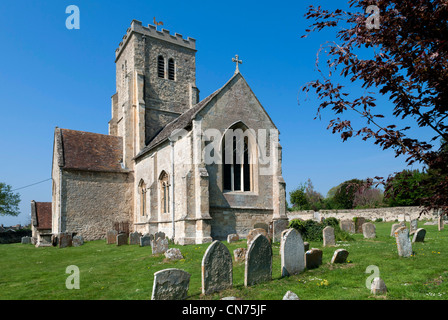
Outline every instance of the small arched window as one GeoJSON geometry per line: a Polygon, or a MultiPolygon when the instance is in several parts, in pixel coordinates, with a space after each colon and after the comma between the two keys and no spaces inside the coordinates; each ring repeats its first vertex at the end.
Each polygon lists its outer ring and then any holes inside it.
{"type": "Polygon", "coordinates": [[[159,177],[160,195],[160,204],[161,212],[163,213],[167,213],[170,211],[169,208],[169,179],[168,174],[164,171],[163,170],[159,177]]]}
{"type": "Polygon", "coordinates": [[[157,61],[157,73],[159,78],[165,78],[165,61],[163,56],[158,56],[157,61]]]}
{"type": "Polygon", "coordinates": [[[147,190],[146,189],[146,185],[142,179],[141,182],[139,184],[140,205],[140,214],[141,216],[145,216],[146,212],[146,194],[147,190]]]}
{"type": "Polygon", "coordinates": [[[168,61],[168,79],[171,80],[175,80],[175,63],[173,58],[170,58],[168,61]]]}

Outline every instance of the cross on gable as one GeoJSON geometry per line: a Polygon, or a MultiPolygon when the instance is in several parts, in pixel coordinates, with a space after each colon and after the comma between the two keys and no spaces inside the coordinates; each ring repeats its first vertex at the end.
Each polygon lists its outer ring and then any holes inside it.
{"type": "Polygon", "coordinates": [[[236,68],[235,73],[239,73],[239,64],[242,64],[242,60],[239,60],[239,56],[237,55],[235,55],[235,58],[232,58],[232,62],[235,62],[236,64],[236,68]]]}

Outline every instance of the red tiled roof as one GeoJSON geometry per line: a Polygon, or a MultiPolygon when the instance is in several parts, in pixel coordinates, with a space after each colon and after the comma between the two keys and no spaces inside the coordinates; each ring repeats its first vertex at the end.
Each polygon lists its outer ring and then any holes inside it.
{"type": "Polygon", "coordinates": [[[68,169],[75,169],[89,171],[110,171],[115,172],[120,171],[124,171],[121,166],[123,149],[123,144],[122,137],[72,130],[65,129],[60,129],[62,141],[63,157],[63,168],[68,169]]]}
{"type": "Polygon", "coordinates": [[[52,203],[50,202],[35,202],[36,213],[37,223],[37,229],[52,229],[52,203]]]}

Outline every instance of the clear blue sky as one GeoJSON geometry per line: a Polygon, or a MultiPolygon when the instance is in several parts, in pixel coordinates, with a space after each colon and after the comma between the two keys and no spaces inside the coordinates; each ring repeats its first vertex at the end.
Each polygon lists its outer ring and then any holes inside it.
{"type": "MultiPolygon", "coordinates": [[[[140,20],[145,25],[153,22],[153,17],[164,23],[164,29],[197,39],[197,81],[201,100],[223,85],[233,74],[235,66],[230,60],[237,53],[242,60],[241,72],[279,129],[283,153],[283,174],[289,192],[310,177],[317,191],[325,195],[330,188],[348,179],[387,175],[405,168],[404,158],[394,158],[394,153],[382,151],[371,142],[364,142],[358,139],[343,143],[339,137],[325,129],[332,114],[325,114],[322,120],[313,120],[318,102],[311,95],[306,102],[299,92],[304,83],[318,78],[315,65],[316,52],[325,41],[334,39],[332,32],[314,34],[305,39],[300,38],[310,23],[303,17],[309,4],[346,8],[346,1],[236,1],[232,2],[200,1],[21,1],[1,0],[0,5],[0,31],[2,46],[0,53],[0,109],[0,181],[19,188],[51,177],[53,139],[54,127],[59,127],[106,134],[111,114],[110,98],[115,92],[115,50],[133,19],[140,20]],[[64,10],[72,3],[80,8],[80,30],[68,30],[64,24],[68,15],[64,10]]],[[[0,217],[0,223],[7,225],[30,222],[30,200],[51,201],[51,180],[19,191],[21,198],[21,214],[17,217],[0,217]]],[[[390,113],[391,105],[384,99],[382,110],[390,113]]],[[[353,92],[360,91],[353,85],[353,92]]]]}

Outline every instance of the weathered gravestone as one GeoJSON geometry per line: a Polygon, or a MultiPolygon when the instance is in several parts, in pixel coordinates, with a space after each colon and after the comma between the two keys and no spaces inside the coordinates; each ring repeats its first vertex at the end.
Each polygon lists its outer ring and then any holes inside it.
{"type": "Polygon", "coordinates": [[[140,246],[143,247],[147,246],[151,246],[152,241],[154,240],[154,236],[150,234],[145,234],[141,237],[140,238],[140,246]]]}
{"type": "Polygon", "coordinates": [[[178,248],[169,248],[164,254],[166,258],[166,259],[174,261],[175,260],[179,260],[184,258],[181,252],[178,248]]]}
{"type": "Polygon", "coordinates": [[[289,221],[286,219],[277,219],[279,220],[274,220],[272,224],[272,241],[275,242],[279,242],[281,241],[282,233],[283,231],[288,229],[289,221]]]}
{"type": "Polygon", "coordinates": [[[187,272],[179,269],[171,268],[169,269],[165,269],[154,273],[154,279],[152,295],[151,300],[182,300],[186,299],[189,287],[190,277],[191,275],[187,272]]]}
{"type": "Polygon", "coordinates": [[[119,233],[116,238],[116,242],[117,246],[127,245],[128,243],[128,235],[125,233],[119,233]]]}
{"type": "Polygon", "coordinates": [[[305,265],[307,269],[309,269],[318,268],[322,263],[322,258],[323,254],[322,250],[316,248],[312,248],[311,250],[306,251],[305,256],[305,265]]]}
{"type": "Polygon", "coordinates": [[[59,248],[63,248],[72,246],[72,234],[70,233],[64,232],[58,234],[58,244],[59,248]]]}
{"type": "Polygon", "coordinates": [[[291,291],[287,291],[282,300],[300,300],[299,297],[295,293],[291,291]]]}
{"type": "Polygon", "coordinates": [[[337,249],[334,253],[333,258],[332,256],[331,262],[332,264],[339,263],[345,263],[349,254],[349,253],[347,250],[343,249],[337,249]]]}
{"type": "Polygon", "coordinates": [[[74,235],[72,239],[72,243],[73,247],[78,247],[83,245],[84,244],[84,240],[82,236],[80,235],[74,235]]]}
{"type": "Polygon", "coordinates": [[[322,232],[323,232],[323,246],[334,246],[335,244],[335,235],[334,228],[330,226],[328,226],[324,228],[322,232]]]}
{"type": "Polygon", "coordinates": [[[138,245],[140,241],[140,236],[141,238],[142,234],[136,231],[129,234],[129,244],[132,245],[138,245]]]}
{"type": "Polygon", "coordinates": [[[253,240],[247,250],[246,256],[244,284],[248,286],[267,281],[271,280],[272,276],[272,251],[271,244],[267,238],[263,234],[258,234],[253,240]]]}
{"type": "Polygon", "coordinates": [[[233,273],[232,258],[230,253],[226,246],[222,242],[215,240],[209,246],[204,254],[202,261],[202,294],[210,294],[214,292],[218,292],[232,287],[233,277],[233,273]]]}
{"type": "Polygon", "coordinates": [[[394,238],[395,234],[396,229],[397,229],[402,226],[403,225],[401,225],[398,223],[394,224],[391,227],[391,231],[390,236],[393,236],[394,238]]]}
{"type": "Polygon", "coordinates": [[[362,226],[365,222],[367,220],[363,217],[356,217],[354,223],[355,221],[355,232],[358,233],[362,233],[362,226]]]}
{"type": "Polygon", "coordinates": [[[411,242],[409,238],[409,230],[405,227],[400,227],[395,231],[395,235],[398,253],[399,257],[410,257],[412,254],[412,246],[411,242]]]}
{"type": "Polygon", "coordinates": [[[246,248],[238,248],[233,251],[234,255],[235,262],[240,262],[245,261],[246,253],[247,252],[246,248]]]}
{"type": "Polygon", "coordinates": [[[27,236],[25,236],[21,238],[21,244],[31,244],[31,237],[27,236]]]}
{"type": "Polygon", "coordinates": [[[151,242],[152,252],[152,254],[156,254],[165,253],[168,249],[168,239],[159,237],[151,242]]]}
{"type": "Polygon", "coordinates": [[[371,284],[371,293],[375,295],[380,294],[386,294],[387,290],[387,288],[384,282],[381,278],[377,277],[375,278],[374,278],[371,284]]]}
{"type": "Polygon", "coordinates": [[[376,237],[376,228],[374,224],[369,222],[362,224],[362,229],[364,238],[370,239],[376,237]]]}
{"type": "Polygon", "coordinates": [[[256,228],[251,230],[250,230],[247,236],[247,247],[248,249],[250,245],[259,234],[261,234],[268,239],[269,242],[270,240],[268,233],[265,229],[261,228],[256,228]]]}
{"type": "Polygon", "coordinates": [[[304,242],[304,252],[305,252],[309,250],[309,246],[310,246],[309,242],[304,242]]]}
{"type": "Polygon", "coordinates": [[[239,235],[237,234],[229,234],[227,237],[227,241],[229,244],[232,243],[239,241],[239,235]]]}
{"type": "Polygon", "coordinates": [[[345,231],[349,233],[355,233],[355,225],[354,221],[350,220],[341,220],[340,222],[340,226],[341,230],[345,231]]]}
{"type": "Polygon", "coordinates": [[[116,242],[116,238],[118,234],[118,231],[114,230],[108,230],[106,234],[106,238],[107,244],[115,244],[116,242]]]}
{"type": "Polygon", "coordinates": [[[440,214],[439,213],[438,220],[438,231],[440,231],[444,229],[444,225],[443,216],[440,214]]]}
{"type": "Polygon", "coordinates": [[[426,233],[426,230],[423,228],[418,228],[414,233],[414,235],[412,240],[413,244],[415,242],[424,242],[425,237],[426,233]]]}
{"type": "Polygon", "coordinates": [[[410,222],[410,235],[412,235],[417,231],[418,227],[418,220],[416,219],[412,219],[410,222]]]}
{"type": "Polygon", "coordinates": [[[281,259],[281,272],[282,276],[287,276],[299,273],[303,271],[305,267],[304,254],[304,247],[303,240],[299,232],[293,228],[291,229],[285,230],[282,232],[281,239],[280,251],[281,259]]]}
{"type": "Polygon", "coordinates": [[[165,233],[160,231],[158,233],[157,231],[154,235],[154,239],[160,238],[165,239],[166,237],[165,233]]]}

